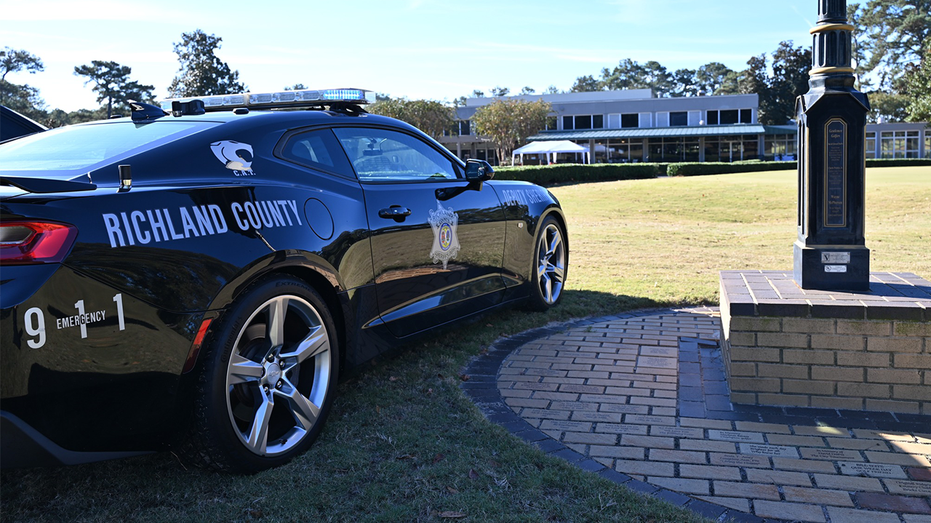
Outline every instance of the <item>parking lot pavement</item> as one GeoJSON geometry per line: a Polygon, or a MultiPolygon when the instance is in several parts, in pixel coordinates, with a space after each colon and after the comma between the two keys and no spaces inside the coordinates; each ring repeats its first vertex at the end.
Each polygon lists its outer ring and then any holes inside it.
{"type": "Polygon", "coordinates": [[[466,369],[465,390],[489,418],[540,449],[635,490],[664,499],[714,519],[741,521],[867,522],[931,523],[931,416],[808,408],[731,405],[718,340],[721,326],[716,308],[643,311],[541,328],[500,341],[466,369]]]}

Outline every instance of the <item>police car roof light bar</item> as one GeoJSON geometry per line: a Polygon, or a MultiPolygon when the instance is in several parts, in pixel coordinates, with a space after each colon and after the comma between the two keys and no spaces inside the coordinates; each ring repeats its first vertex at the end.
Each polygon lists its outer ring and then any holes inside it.
{"type": "Polygon", "coordinates": [[[308,89],[260,93],[229,94],[213,96],[176,98],[164,100],[159,103],[164,110],[172,111],[173,107],[178,108],[182,104],[196,100],[202,101],[205,111],[212,111],[231,110],[237,108],[270,109],[296,107],[312,107],[341,105],[341,106],[366,104],[375,102],[375,92],[366,90],[350,88],[341,89],[311,90],[308,89]]]}

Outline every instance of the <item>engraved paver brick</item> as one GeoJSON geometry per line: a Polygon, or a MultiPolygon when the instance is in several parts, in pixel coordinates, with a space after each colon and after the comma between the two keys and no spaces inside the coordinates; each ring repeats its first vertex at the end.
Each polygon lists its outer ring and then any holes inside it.
{"type": "Polygon", "coordinates": [[[608,445],[615,444],[617,440],[617,435],[611,434],[590,433],[574,432],[566,432],[563,436],[563,442],[568,443],[578,443],[600,445],[608,445]]]}
{"type": "Polygon", "coordinates": [[[654,425],[650,427],[650,435],[655,436],[661,436],[681,438],[703,438],[703,430],[699,428],[673,427],[660,425],[654,425]]]}
{"type": "Polygon", "coordinates": [[[780,500],[778,488],[774,485],[717,481],[713,481],[714,491],[715,495],[720,495],[725,494],[729,496],[751,498],[755,499],[780,500]]]}
{"type": "Polygon", "coordinates": [[[622,473],[631,474],[649,475],[654,476],[660,475],[670,477],[674,476],[674,463],[657,463],[648,461],[622,460],[615,460],[615,470],[622,473]]]}
{"type": "Polygon", "coordinates": [[[677,478],[669,477],[660,477],[648,476],[647,482],[679,492],[693,494],[702,494],[706,495],[710,493],[709,481],[705,480],[677,478]]]}
{"type": "Polygon", "coordinates": [[[794,472],[759,469],[746,469],[748,481],[755,483],[764,483],[780,485],[811,486],[812,484],[808,474],[800,472],[794,472]]]}
{"type": "Polygon", "coordinates": [[[574,411],[571,416],[572,421],[606,422],[611,423],[620,423],[622,414],[618,413],[582,411],[574,411]]]}
{"type": "Polygon", "coordinates": [[[767,445],[744,443],[739,443],[738,446],[740,450],[740,453],[773,457],[778,457],[799,458],[798,450],[794,447],[767,445]]]}
{"type": "Polygon", "coordinates": [[[587,422],[576,422],[557,420],[546,420],[541,424],[540,428],[546,430],[576,431],[577,432],[590,432],[592,424],[587,422]]]}
{"type": "Polygon", "coordinates": [[[719,440],[735,442],[764,443],[763,435],[759,433],[732,431],[727,431],[712,429],[708,429],[708,438],[714,440],[719,440]]]}
{"type": "Polygon", "coordinates": [[[672,450],[660,448],[651,448],[649,454],[649,459],[657,461],[670,461],[678,463],[682,463],[703,464],[707,463],[707,458],[705,452],[700,452],[676,450],[672,450]]]}
{"type": "Polygon", "coordinates": [[[885,513],[873,511],[869,511],[838,507],[828,507],[827,510],[831,521],[837,521],[847,523],[899,523],[900,519],[897,515],[890,513],[885,513]]]}
{"type": "Polygon", "coordinates": [[[737,481],[741,480],[740,468],[734,467],[708,466],[704,465],[682,464],[679,467],[679,473],[680,477],[711,479],[737,481]]]}
{"type": "Polygon", "coordinates": [[[769,518],[775,518],[793,521],[816,522],[825,522],[822,508],[816,505],[758,500],[754,502],[755,514],[760,517],[769,518]]]}
{"type": "Polygon", "coordinates": [[[773,459],[773,464],[775,469],[802,471],[810,472],[831,473],[835,472],[835,467],[832,462],[822,461],[808,460],[789,458],[779,458],[777,457],[773,459]]]}
{"type": "Polygon", "coordinates": [[[902,466],[878,463],[848,462],[837,462],[842,474],[850,475],[885,478],[890,478],[907,479],[907,476],[902,466]]]}
{"type": "Polygon", "coordinates": [[[710,463],[714,465],[748,467],[766,468],[770,467],[770,462],[768,457],[751,455],[733,454],[710,453],[709,458],[710,463]]]}
{"type": "Polygon", "coordinates": [[[784,486],[782,489],[787,501],[828,505],[843,506],[854,506],[850,495],[847,491],[813,488],[808,488],[793,486],[784,486]]]}
{"type": "Polygon", "coordinates": [[[807,459],[822,460],[865,461],[859,452],[850,450],[834,449],[812,448],[800,448],[801,457],[807,459]]]}
{"type": "Polygon", "coordinates": [[[931,444],[925,444],[902,441],[892,441],[890,443],[895,451],[915,455],[931,455],[931,444]]]}
{"type": "Polygon", "coordinates": [[[882,482],[884,482],[890,493],[903,495],[931,497],[931,483],[907,480],[887,479],[882,482]]]}
{"type": "Polygon", "coordinates": [[[632,414],[629,414],[625,416],[625,423],[653,425],[663,425],[676,426],[676,417],[653,416],[632,414]]]}
{"type": "Polygon", "coordinates": [[[611,424],[613,423],[596,423],[595,432],[602,433],[621,434],[646,435],[648,427],[643,425],[611,424]]]}

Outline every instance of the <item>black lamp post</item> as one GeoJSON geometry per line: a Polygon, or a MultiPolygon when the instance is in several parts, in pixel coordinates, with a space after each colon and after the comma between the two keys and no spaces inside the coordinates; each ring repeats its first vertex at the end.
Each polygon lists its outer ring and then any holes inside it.
{"type": "Polygon", "coordinates": [[[851,33],[854,28],[846,20],[846,0],[818,0],[819,10],[818,25],[810,31],[813,35],[813,67],[810,72],[810,91],[797,99],[799,175],[798,239],[794,245],[794,280],[804,289],[841,290],[869,290],[869,251],[864,242],[865,137],[866,115],[870,108],[867,96],[854,88],[854,78],[851,63],[851,33]]]}

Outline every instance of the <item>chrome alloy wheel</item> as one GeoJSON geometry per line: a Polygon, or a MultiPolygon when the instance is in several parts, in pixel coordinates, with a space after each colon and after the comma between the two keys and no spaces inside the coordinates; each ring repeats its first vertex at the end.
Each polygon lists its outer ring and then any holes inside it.
{"type": "Polygon", "coordinates": [[[327,393],[333,364],[329,336],[319,313],[307,300],[293,295],[280,295],[267,301],[252,313],[239,332],[231,354],[226,377],[227,403],[229,418],[240,441],[253,453],[262,456],[275,456],[286,452],[298,445],[316,424],[327,393]]]}
{"type": "Polygon", "coordinates": [[[542,296],[547,305],[552,305],[558,300],[562,290],[565,277],[566,259],[565,247],[559,227],[554,223],[548,223],[539,237],[537,268],[537,274],[539,278],[539,284],[542,296]]]}

